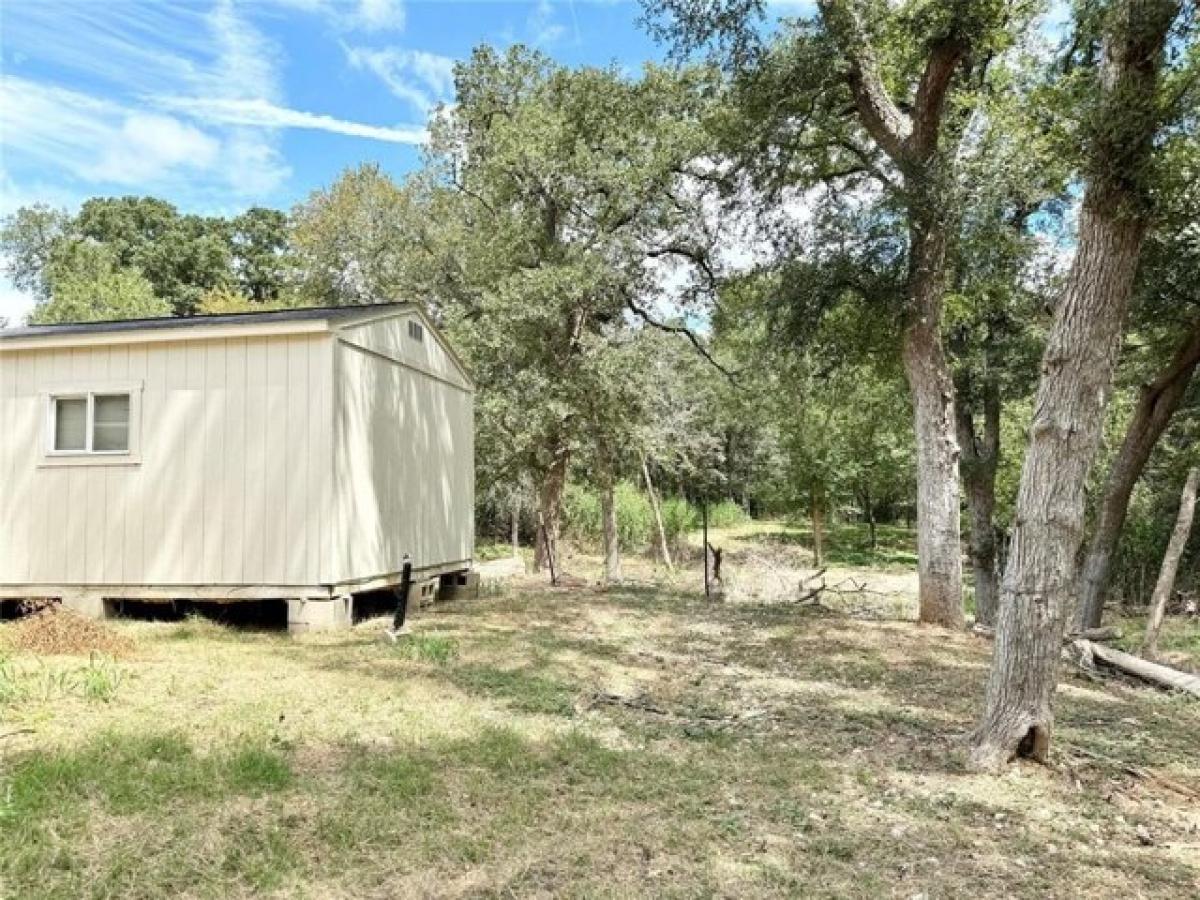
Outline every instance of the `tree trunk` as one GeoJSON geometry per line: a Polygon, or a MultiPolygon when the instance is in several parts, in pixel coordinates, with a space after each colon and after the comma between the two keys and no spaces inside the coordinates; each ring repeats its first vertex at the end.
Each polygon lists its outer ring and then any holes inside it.
{"type": "Polygon", "coordinates": [[[611,584],[620,582],[622,578],[622,571],[619,544],[619,537],[615,498],[615,482],[610,468],[604,466],[601,475],[600,496],[603,531],[604,565],[604,582],[611,584]]]}
{"type": "Polygon", "coordinates": [[[962,563],[961,559],[958,458],[953,382],[941,340],[940,329],[946,237],[943,224],[922,221],[926,216],[914,210],[911,234],[909,285],[910,320],[904,331],[903,361],[914,404],[917,466],[917,540],[919,579],[919,621],[956,628],[965,627],[962,599],[962,563]]]}
{"type": "Polygon", "coordinates": [[[824,507],[822,494],[819,487],[813,486],[810,498],[810,517],[812,533],[813,553],[813,562],[814,568],[821,568],[824,564],[824,507]]]}
{"type": "Polygon", "coordinates": [[[551,557],[557,566],[559,562],[558,548],[561,530],[562,504],[569,458],[569,453],[564,450],[555,455],[554,461],[544,476],[539,490],[538,505],[541,521],[535,546],[534,571],[541,572],[546,568],[551,557]]]}
{"type": "Polygon", "coordinates": [[[1001,408],[998,384],[990,375],[985,381],[982,390],[984,425],[982,437],[976,434],[972,413],[966,401],[970,389],[969,377],[964,373],[958,394],[959,407],[957,413],[961,453],[960,468],[971,518],[970,556],[973,570],[976,624],[994,626],[999,593],[994,516],[995,500],[995,483],[1000,451],[1000,418],[1001,408]]]}
{"type": "Polygon", "coordinates": [[[1080,601],[1076,611],[1075,626],[1080,629],[1100,627],[1107,595],[1109,575],[1125,520],[1132,492],[1154,448],[1183,399],[1200,359],[1200,321],[1196,321],[1174,355],[1170,363],[1151,383],[1144,385],[1119,451],[1113,462],[1104,487],[1094,533],[1084,562],[1080,601]]]}
{"type": "Polygon", "coordinates": [[[520,512],[520,501],[515,493],[512,500],[511,517],[511,534],[512,554],[514,558],[519,558],[519,534],[520,512]]]}
{"type": "Polygon", "coordinates": [[[869,540],[869,548],[873,554],[877,548],[877,528],[874,504],[872,494],[868,485],[864,493],[864,512],[867,519],[869,540]]]}
{"type": "Polygon", "coordinates": [[[661,505],[650,474],[646,458],[643,454],[641,460],[642,471],[648,496],[655,522],[659,553],[661,559],[668,571],[673,571],[673,564],[662,515],[661,505]]]}
{"type": "Polygon", "coordinates": [[[1018,495],[1016,515],[998,615],[997,634],[983,715],[972,751],[972,761],[981,768],[996,769],[1017,755],[1046,760],[1053,722],[1052,701],[1066,613],[1075,589],[1076,555],[1082,540],[1085,480],[1099,442],[1101,422],[1117,354],[1122,324],[1144,231],[1141,221],[1113,219],[1085,206],[1076,258],[1047,343],[1018,495]]]}
{"type": "Polygon", "coordinates": [[[971,765],[994,771],[1018,755],[1046,762],[1053,726],[1053,701],[1066,616],[1078,590],[1077,554],[1082,545],[1086,480],[1100,440],[1101,425],[1119,349],[1123,323],[1148,222],[1148,193],[1144,180],[1157,128],[1158,76],[1166,34],[1179,9],[1177,0],[1126,0],[1109,9],[1100,71],[1100,102],[1089,138],[1088,180],[1081,212],[1077,249],[1044,351],[999,609],[995,644],[981,721],[972,739],[971,765]]]}
{"type": "Polygon", "coordinates": [[[1197,482],[1200,477],[1200,470],[1194,467],[1189,470],[1181,496],[1181,500],[1176,523],[1165,553],[1157,583],[1152,598],[1150,612],[1143,644],[1143,653],[1152,658],[1158,655],[1157,644],[1167,605],[1173,592],[1177,571],[1190,534],[1196,502],[1197,482]]]}

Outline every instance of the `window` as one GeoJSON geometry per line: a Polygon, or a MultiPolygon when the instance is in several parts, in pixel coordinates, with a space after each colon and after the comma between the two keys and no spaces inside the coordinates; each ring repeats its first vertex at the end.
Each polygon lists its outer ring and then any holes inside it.
{"type": "Polygon", "coordinates": [[[419,342],[423,341],[424,330],[422,324],[414,320],[410,319],[408,323],[408,334],[410,338],[419,342]]]}
{"type": "Polygon", "coordinates": [[[87,394],[51,396],[51,452],[55,454],[127,454],[130,450],[131,395],[127,393],[87,393],[87,394]]]}

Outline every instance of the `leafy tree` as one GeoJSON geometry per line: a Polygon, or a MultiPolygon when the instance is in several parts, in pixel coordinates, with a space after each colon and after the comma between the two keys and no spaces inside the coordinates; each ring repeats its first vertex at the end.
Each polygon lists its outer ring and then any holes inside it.
{"type": "Polygon", "coordinates": [[[870,182],[894,215],[903,216],[905,260],[900,325],[903,363],[913,398],[917,461],[921,620],[950,625],[963,624],[959,538],[958,452],[953,379],[941,336],[949,247],[964,200],[956,191],[956,162],[973,108],[988,82],[991,61],[1010,44],[1026,16],[1013,16],[1002,2],[927,4],[899,7],[846,0],[821,0],[819,21],[794,21],[769,38],[756,24],[764,4],[751,0],[673,1],[665,5],[672,15],[659,31],[674,40],[678,52],[712,45],[743,78],[743,109],[749,112],[750,126],[738,129],[755,156],[759,177],[776,189],[830,182],[843,186],[870,182]]]}
{"type": "Polygon", "coordinates": [[[70,226],[70,217],[65,211],[52,209],[42,203],[29,207],[22,207],[6,219],[0,231],[0,248],[5,260],[4,272],[18,289],[32,293],[39,300],[47,299],[51,295],[47,272],[55,245],[70,226]]]}
{"type": "Polygon", "coordinates": [[[1081,170],[1086,182],[1075,259],[1060,296],[1046,345],[1019,491],[1012,541],[997,621],[996,644],[981,719],[972,741],[971,760],[980,769],[997,769],[1018,755],[1044,761],[1049,750],[1053,722],[1053,700],[1065,621],[1074,598],[1076,557],[1082,543],[1085,482],[1099,442],[1102,420],[1142,246],[1154,219],[1151,190],[1156,137],[1171,107],[1162,95],[1165,46],[1181,5],[1173,0],[1116,0],[1104,6],[1097,21],[1079,20],[1076,45],[1084,47],[1077,102],[1081,109],[1081,170]]]}
{"type": "Polygon", "coordinates": [[[119,267],[111,250],[103,245],[82,241],[71,245],[69,254],[58,253],[51,267],[53,292],[49,298],[38,301],[29,319],[32,324],[48,324],[156,317],[170,315],[170,307],[156,295],[151,284],[138,270],[119,267]]]}
{"type": "MultiPolygon", "coordinates": [[[[1195,287],[1200,281],[1200,231],[1194,211],[1200,207],[1200,143],[1195,134],[1181,129],[1166,143],[1153,187],[1159,221],[1156,230],[1149,235],[1141,259],[1135,292],[1133,337],[1123,356],[1121,379],[1136,392],[1136,401],[1100,492],[1096,521],[1083,567],[1080,596],[1075,619],[1076,628],[1098,627],[1113,574],[1113,564],[1135,486],[1159,441],[1186,398],[1200,359],[1200,302],[1195,287]]],[[[1199,95],[1190,107],[1200,104],[1199,95]]]]}
{"type": "Polygon", "coordinates": [[[650,68],[638,80],[624,77],[614,69],[565,70],[539,54],[516,47],[503,55],[481,48],[458,70],[456,106],[433,123],[428,171],[394,194],[382,189],[394,222],[409,222],[404,252],[387,271],[430,298],[484,387],[479,404],[479,443],[490,470],[484,479],[530,475],[537,488],[541,533],[536,561],[541,565],[557,543],[563,491],[573,458],[584,451],[605,487],[615,482],[622,461],[616,452],[636,430],[638,418],[619,358],[630,338],[630,322],[656,322],[647,299],[658,289],[646,260],[673,256],[689,263],[706,253],[700,195],[687,192],[686,166],[704,155],[705,72],[676,73],[650,68]]]}
{"type": "Polygon", "coordinates": [[[6,262],[6,272],[19,288],[31,291],[41,302],[60,292],[56,278],[76,281],[98,270],[86,263],[88,251],[78,252],[78,246],[103,246],[115,270],[135,272],[150,283],[155,294],[176,315],[191,315],[205,294],[227,289],[243,293],[256,303],[279,302],[290,284],[292,266],[287,249],[286,217],[283,213],[253,207],[233,220],[180,214],[172,204],[152,197],[90,198],[75,216],[41,206],[20,209],[6,220],[0,239],[6,262]],[[79,272],[72,274],[75,264],[84,265],[79,272]]]}
{"type": "Polygon", "coordinates": [[[364,164],[346,171],[327,189],[319,190],[293,209],[290,241],[295,251],[300,274],[299,293],[308,304],[333,306],[377,303],[404,299],[413,284],[414,276],[409,270],[411,235],[413,191],[403,190],[375,164],[364,164]]]}

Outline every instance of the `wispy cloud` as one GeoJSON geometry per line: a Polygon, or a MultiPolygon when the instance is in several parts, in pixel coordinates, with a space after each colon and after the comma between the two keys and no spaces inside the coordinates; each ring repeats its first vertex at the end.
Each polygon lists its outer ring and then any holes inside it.
{"type": "Polygon", "coordinates": [[[535,46],[544,47],[557,43],[566,33],[566,26],[560,23],[556,19],[554,7],[550,0],[539,0],[527,18],[526,26],[529,33],[531,43],[535,46]]]}
{"type": "MultiPolygon", "coordinates": [[[[288,106],[282,84],[283,57],[279,47],[256,27],[232,0],[214,0],[213,5],[133,3],[29,3],[6,17],[6,50],[20,50],[61,75],[53,81],[4,73],[2,80],[4,147],[17,171],[51,177],[57,171],[94,189],[111,184],[160,191],[181,201],[202,196],[209,202],[266,202],[293,174],[281,150],[285,129],[313,130],[396,144],[420,144],[427,137],[421,126],[366,124],[288,106]]],[[[272,0],[330,16],[363,29],[403,26],[403,5],[395,0],[272,0]]],[[[409,74],[421,91],[417,108],[422,114],[451,80],[439,56],[415,53],[401,58],[377,60],[409,74]]]]}
{"type": "Polygon", "coordinates": [[[438,102],[451,99],[454,92],[454,60],[449,57],[423,51],[390,47],[375,49],[342,45],[349,65],[356,69],[370,71],[384,82],[392,93],[422,114],[427,114],[438,102]]]}
{"type": "Polygon", "coordinates": [[[357,10],[354,19],[360,26],[368,30],[403,29],[405,22],[404,6],[399,0],[359,0],[357,10]]]}
{"type": "Polygon", "coordinates": [[[383,127],[348,121],[322,114],[316,114],[282,107],[263,100],[248,100],[190,97],[160,97],[153,100],[159,106],[209,123],[267,128],[296,128],[316,130],[400,144],[421,144],[428,138],[425,129],[418,126],[383,127]]]}
{"type": "Polygon", "coordinates": [[[267,0],[277,5],[309,13],[321,14],[336,28],[343,31],[402,31],[406,24],[405,3],[401,0],[267,0]]]}
{"type": "Polygon", "coordinates": [[[0,81],[0,106],[4,108],[5,150],[33,159],[51,161],[77,178],[121,185],[152,185],[180,169],[195,171],[212,168],[220,152],[220,141],[206,132],[170,116],[150,114],[57,86],[9,76],[0,81]]]}

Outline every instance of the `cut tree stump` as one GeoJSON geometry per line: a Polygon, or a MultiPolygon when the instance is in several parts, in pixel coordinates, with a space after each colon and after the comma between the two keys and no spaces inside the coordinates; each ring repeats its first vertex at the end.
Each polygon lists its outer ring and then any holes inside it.
{"type": "Polygon", "coordinates": [[[1183,691],[1193,696],[1200,697],[1200,677],[1117,650],[1092,641],[1080,639],[1074,642],[1074,646],[1079,650],[1084,659],[1090,658],[1116,669],[1162,687],[1183,691]]]}

